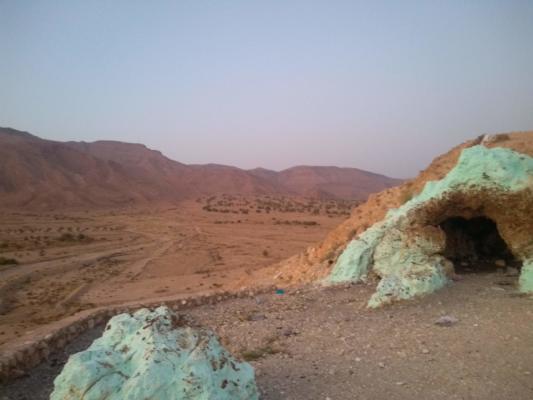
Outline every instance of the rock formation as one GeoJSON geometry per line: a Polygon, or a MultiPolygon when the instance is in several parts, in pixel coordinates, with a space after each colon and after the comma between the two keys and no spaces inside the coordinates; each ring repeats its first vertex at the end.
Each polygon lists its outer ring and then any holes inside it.
{"type": "Polygon", "coordinates": [[[51,400],[73,400],[77,399],[92,400],[118,400],[123,399],[138,400],[151,399],[170,400],[174,399],[205,400],[254,400],[258,398],[253,369],[249,364],[237,361],[222,347],[213,333],[203,329],[194,329],[183,326],[179,317],[166,307],[159,307],[153,311],[143,308],[133,314],[120,314],[109,321],[101,338],[95,340],[87,350],[71,356],[60,375],[54,380],[54,391],[51,396],[51,400]]]}
{"type": "Polygon", "coordinates": [[[368,305],[374,307],[400,299],[407,299],[439,289],[447,283],[455,268],[445,255],[448,233],[441,226],[452,218],[460,218],[466,221],[481,217],[494,222],[497,229],[496,237],[501,237],[507,246],[508,254],[521,262],[520,289],[525,292],[533,290],[533,158],[506,148],[489,148],[477,145],[463,150],[455,167],[441,180],[427,182],[422,192],[407,201],[398,208],[390,210],[382,221],[376,223],[347,245],[325,281],[329,283],[354,282],[365,280],[370,272],[381,278],[376,291],[368,305]]]}

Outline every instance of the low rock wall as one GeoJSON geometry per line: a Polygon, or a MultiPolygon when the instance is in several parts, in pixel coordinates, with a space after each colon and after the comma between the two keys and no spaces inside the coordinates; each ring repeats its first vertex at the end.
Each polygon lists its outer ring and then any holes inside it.
{"type": "Polygon", "coordinates": [[[277,289],[273,286],[245,290],[234,292],[225,292],[193,297],[166,300],[132,304],[120,306],[83,311],[48,326],[48,333],[40,335],[36,334],[26,340],[22,338],[5,351],[0,354],[0,383],[6,383],[29,372],[33,368],[48,358],[50,354],[59,351],[84,332],[97,326],[106,323],[112,316],[123,313],[131,312],[144,307],[153,308],[161,305],[165,305],[176,311],[188,309],[207,304],[214,304],[231,299],[249,297],[265,293],[272,293],[277,289]]]}

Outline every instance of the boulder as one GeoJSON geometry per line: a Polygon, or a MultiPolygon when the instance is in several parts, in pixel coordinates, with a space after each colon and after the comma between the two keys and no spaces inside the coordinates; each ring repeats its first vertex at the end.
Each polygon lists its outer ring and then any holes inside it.
{"type": "Polygon", "coordinates": [[[114,317],[109,321],[102,336],[93,342],[87,350],[73,355],[69,359],[61,373],[55,380],[51,400],[118,400],[122,399],[137,400],[175,400],[179,399],[198,400],[253,400],[258,398],[253,369],[249,364],[238,361],[221,346],[216,336],[206,329],[185,327],[180,318],[167,307],[160,307],[154,310],[142,309],[132,314],[121,314],[114,317]]]}

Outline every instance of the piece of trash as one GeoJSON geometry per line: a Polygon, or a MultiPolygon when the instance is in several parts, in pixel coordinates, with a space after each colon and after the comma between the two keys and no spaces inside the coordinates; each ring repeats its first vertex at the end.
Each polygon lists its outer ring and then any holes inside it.
{"type": "Polygon", "coordinates": [[[285,292],[283,289],[276,289],[275,293],[278,295],[282,295],[286,293],[285,292]]]}

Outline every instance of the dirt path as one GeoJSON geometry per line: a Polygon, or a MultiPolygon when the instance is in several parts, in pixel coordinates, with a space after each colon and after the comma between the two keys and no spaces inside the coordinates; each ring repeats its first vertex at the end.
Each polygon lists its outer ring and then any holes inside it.
{"type": "MultiPolygon", "coordinates": [[[[373,311],[365,308],[365,304],[373,290],[372,286],[359,285],[346,288],[310,289],[283,295],[262,295],[255,298],[237,299],[211,306],[203,306],[188,312],[195,320],[215,330],[232,352],[250,360],[256,370],[262,400],[353,400],[378,399],[407,400],[417,399],[524,400],[533,398],[533,298],[518,295],[513,287],[514,281],[497,274],[470,275],[433,295],[373,311]],[[434,322],[443,315],[451,315],[459,321],[451,326],[438,326],[434,322]]],[[[70,353],[85,349],[104,327],[99,327],[66,348],[64,354],[56,354],[26,377],[4,388],[3,393],[9,400],[46,399],[52,388],[52,382],[70,353]]]]}

